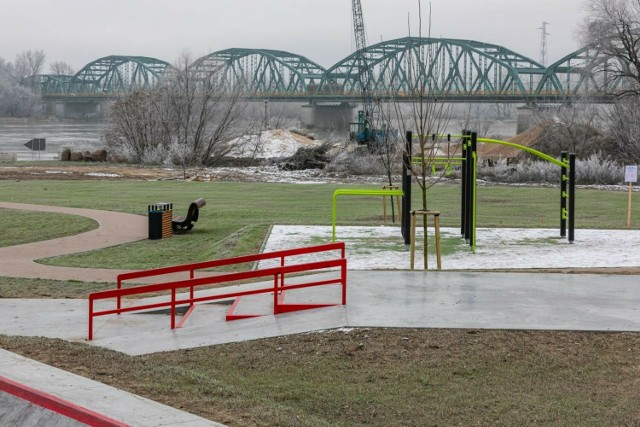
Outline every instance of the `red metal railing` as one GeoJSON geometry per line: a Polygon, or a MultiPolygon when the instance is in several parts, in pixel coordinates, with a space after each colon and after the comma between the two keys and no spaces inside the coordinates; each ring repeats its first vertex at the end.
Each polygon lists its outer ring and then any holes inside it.
{"type": "MultiPolygon", "coordinates": [[[[345,247],[343,241],[318,246],[271,252],[169,267],[126,273],[118,276],[117,289],[96,292],[89,294],[89,314],[88,339],[93,340],[93,317],[145,310],[170,307],[171,329],[176,329],[175,315],[177,306],[189,305],[190,309],[184,316],[178,327],[181,327],[194,308],[196,303],[273,292],[274,314],[320,307],[330,306],[339,304],[284,304],[282,295],[285,291],[332,284],[340,284],[342,288],[341,306],[346,304],[346,268],[345,247]],[[207,285],[261,278],[273,276],[273,286],[257,289],[196,297],[195,288],[207,285]],[[260,261],[269,259],[280,259],[280,266],[241,272],[232,272],[197,278],[195,276],[196,271],[224,266],[260,261]],[[293,285],[285,285],[285,276],[289,274],[324,270],[339,267],[341,277],[293,285]],[[134,305],[122,308],[121,297],[170,291],[170,300],[149,304],[134,305]],[[121,286],[125,280],[161,277],[166,275],[189,272],[189,277],[184,279],[125,288],[121,286]],[[340,258],[328,260],[286,265],[287,258],[303,255],[331,251],[340,251],[340,258]],[[116,298],[116,308],[98,311],[94,306],[94,301],[116,298]],[[178,289],[189,289],[189,296],[180,300],[177,295],[178,289]]],[[[232,320],[256,316],[228,314],[227,320],[232,320]]]]}
{"type": "Polygon", "coordinates": [[[0,391],[10,394],[25,401],[30,402],[36,406],[59,414],[69,419],[74,420],[89,426],[112,427],[129,427],[129,424],[114,419],[55,396],[17,382],[5,377],[0,376],[0,391]]]}

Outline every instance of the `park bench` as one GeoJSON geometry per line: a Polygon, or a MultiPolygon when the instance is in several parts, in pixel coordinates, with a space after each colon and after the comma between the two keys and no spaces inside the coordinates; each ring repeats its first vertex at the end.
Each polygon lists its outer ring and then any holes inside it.
{"type": "Polygon", "coordinates": [[[172,221],[172,228],[174,233],[179,234],[184,233],[192,229],[194,225],[193,222],[197,222],[199,215],[199,211],[202,207],[206,205],[206,199],[200,198],[191,203],[185,216],[179,216],[175,217],[172,221]]]}

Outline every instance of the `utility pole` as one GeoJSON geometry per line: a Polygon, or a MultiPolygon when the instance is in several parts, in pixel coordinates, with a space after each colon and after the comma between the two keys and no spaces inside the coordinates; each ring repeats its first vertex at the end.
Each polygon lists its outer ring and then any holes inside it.
{"type": "Polygon", "coordinates": [[[542,26],[537,29],[541,30],[540,51],[540,61],[542,65],[546,66],[548,61],[548,53],[547,46],[548,48],[547,40],[547,36],[552,35],[547,32],[547,26],[551,24],[547,23],[549,22],[543,21],[542,26]]]}

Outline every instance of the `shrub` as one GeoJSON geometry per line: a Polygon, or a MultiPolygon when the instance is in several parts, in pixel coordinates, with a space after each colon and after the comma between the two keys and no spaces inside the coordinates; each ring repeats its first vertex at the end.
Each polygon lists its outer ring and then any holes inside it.
{"type": "Polygon", "coordinates": [[[379,175],[385,173],[385,168],[379,156],[369,153],[368,149],[364,146],[363,150],[356,150],[352,152],[343,151],[337,154],[325,168],[327,172],[345,173],[357,175],[379,175]]]}
{"type": "MultiPolygon", "coordinates": [[[[521,162],[515,165],[507,165],[506,159],[499,159],[490,166],[484,165],[478,165],[477,178],[492,182],[511,183],[542,183],[557,184],[560,179],[560,169],[557,165],[544,161],[521,162]]],[[[583,160],[576,160],[576,183],[585,185],[592,184],[612,185],[619,184],[624,180],[624,171],[622,165],[599,154],[593,154],[583,160]]]]}

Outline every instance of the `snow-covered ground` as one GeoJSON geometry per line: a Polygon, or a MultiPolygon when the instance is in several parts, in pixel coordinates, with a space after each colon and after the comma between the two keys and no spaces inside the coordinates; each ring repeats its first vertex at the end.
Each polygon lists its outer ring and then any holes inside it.
{"type": "MultiPolygon", "coordinates": [[[[629,267],[640,266],[640,231],[616,230],[588,230],[580,229],[575,231],[575,241],[572,245],[565,239],[560,239],[558,229],[510,229],[478,228],[477,233],[477,249],[474,255],[461,237],[459,229],[441,228],[442,244],[455,249],[442,257],[443,270],[460,269],[576,268],[609,267],[629,267]]],[[[405,246],[398,227],[389,226],[371,227],[337,226],[336,239],[345,242],[349,269],[358,270],[381,269],[409,269],[410,253],[405,246]]],[[[273,227],[263,251],[267,252],[289,248],[308,246],[331,242],[331,226],[296,226],[278,225],[273,227]]],[[[417,230],[416,269],[422,269],[422,233],[417,230]]],[[[434,250],[429,252],[429,269],[435,268],[436,263],[434,250]]],[[[304,262],[321,259],[316,256],[300,257],[296,262],[304,262]]],[[[433,239],[434,229],[429,227],[428,238],[433,239]]]]}
{"type": "Polygon", "coordinates": [[[268,130],[256,135],[248,135],[233,140],[228,144],[233,148],[227,155],[231,157],[266,158],[282,158],[289,157],[295,154],[300,147],[317,145],[321,143],[295,133],[284,130],[268,130]]]}

